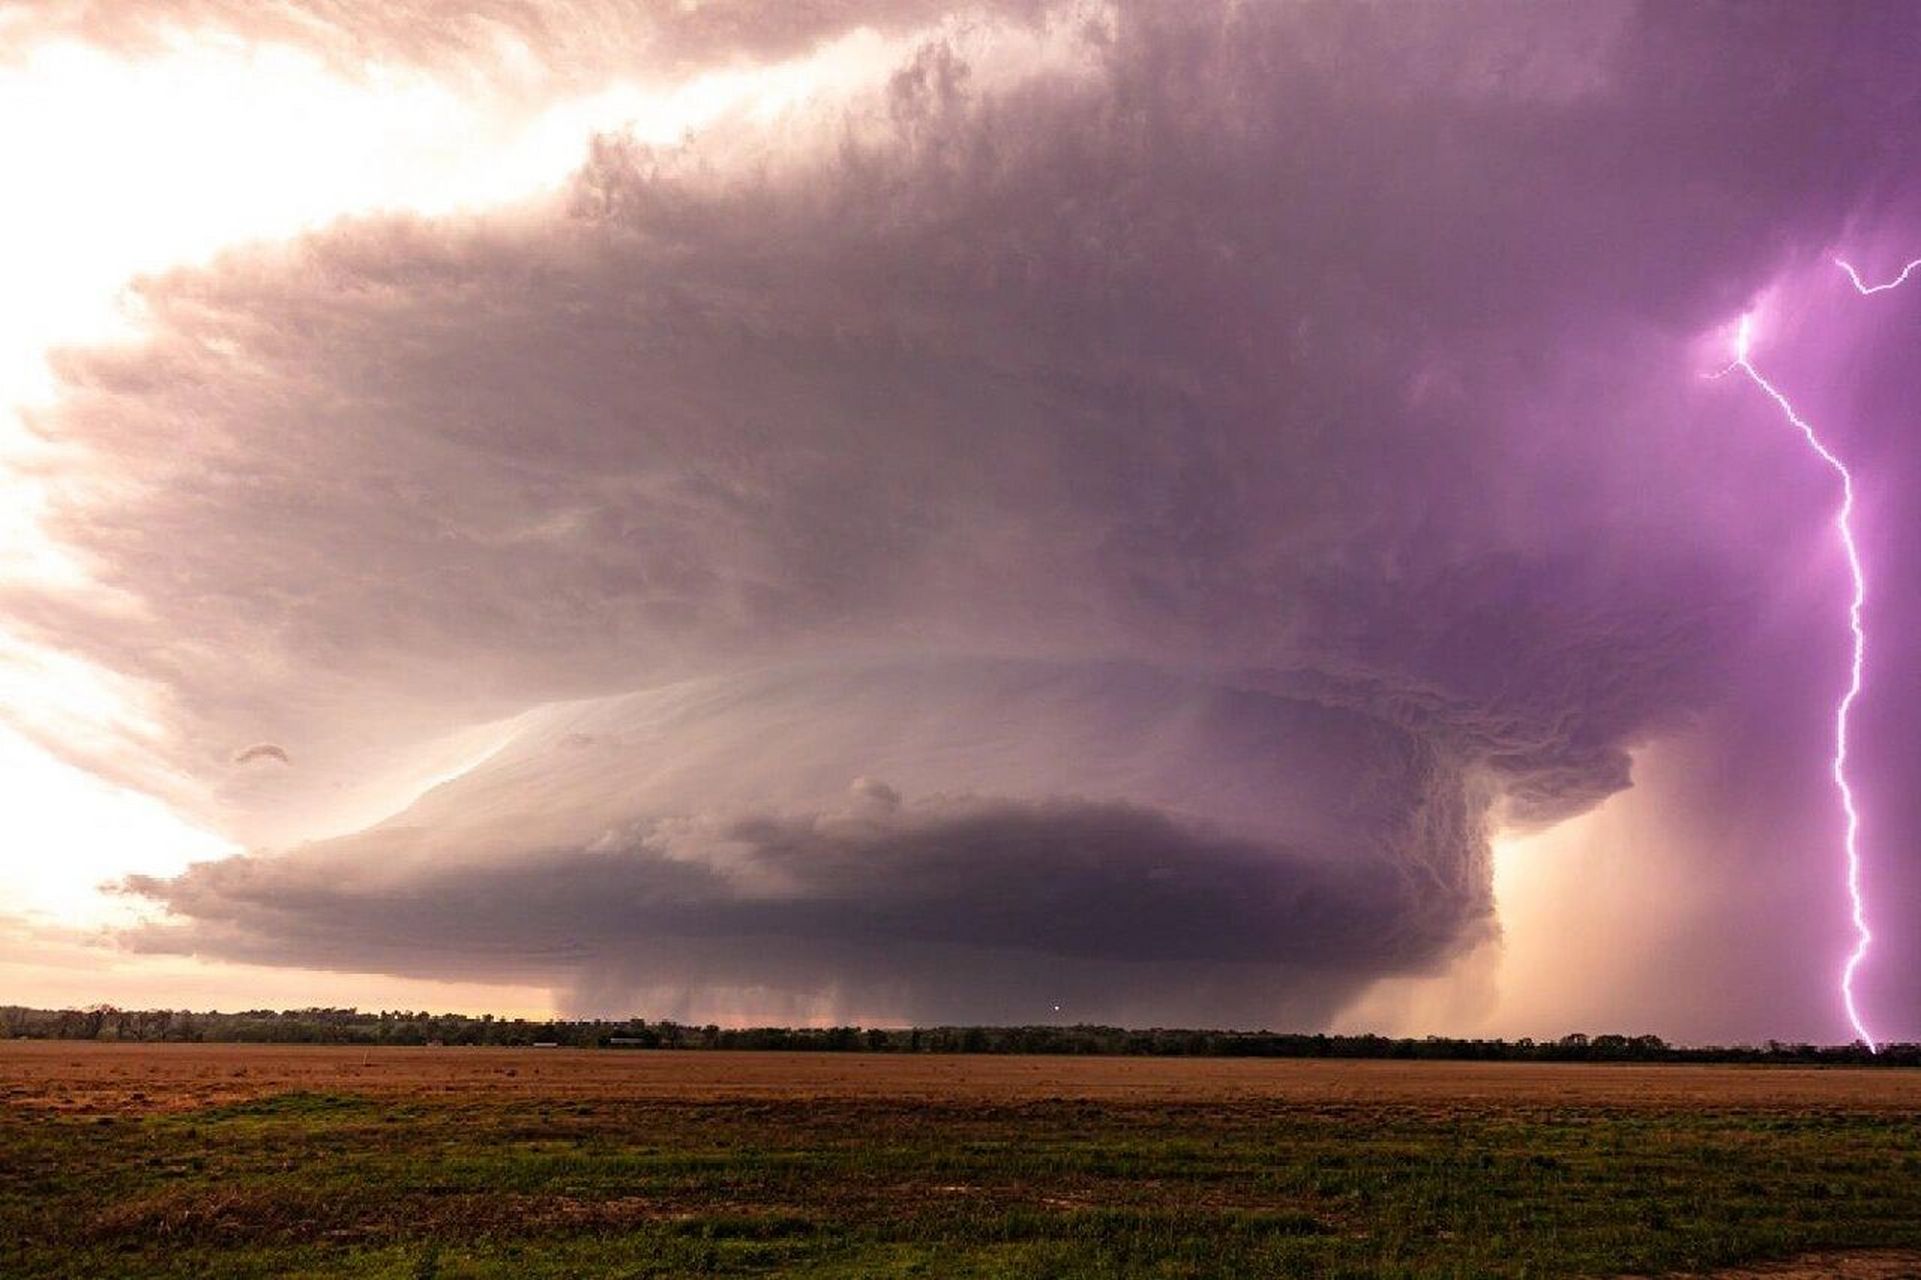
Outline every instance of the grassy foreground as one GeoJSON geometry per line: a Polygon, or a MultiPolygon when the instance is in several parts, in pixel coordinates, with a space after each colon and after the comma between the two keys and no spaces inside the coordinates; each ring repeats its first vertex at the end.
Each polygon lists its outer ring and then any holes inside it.
{"type": "Polygon", "coordinates": [[[778,1275],[849,1277],[1553,1276],[1690,1269],[1822,1248],[1921,1244],[1921,1130],[1912,1111],[1845,1107],[1698,1109],[1468,1099],[1455,1104],[1275,1099],[935,1101],[860,1097],[704,1099],[372,1095],[308,1089],[196,1110],[81,1114],[25,1105],[0,1106],[0,1276],[396,1276],[400,1277],[778,1275]]]}

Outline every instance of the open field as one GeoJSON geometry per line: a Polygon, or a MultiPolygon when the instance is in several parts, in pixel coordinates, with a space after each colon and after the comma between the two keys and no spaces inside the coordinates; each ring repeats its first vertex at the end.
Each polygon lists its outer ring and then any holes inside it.
{"type": "Polygon", "coordinates": [[[1538,1276],[1682,1273],[1743,1264],[1745,1274],[1921,1275],[1921,1175],[1921,1071],[1196,1059],[967,1057],[85,1044],[0,1041],[0,1276],[100,1275],[661,1276],[1538,1276]],[[1793,1273],[1758,1268],[1815,1253],[1793,1273]]]}

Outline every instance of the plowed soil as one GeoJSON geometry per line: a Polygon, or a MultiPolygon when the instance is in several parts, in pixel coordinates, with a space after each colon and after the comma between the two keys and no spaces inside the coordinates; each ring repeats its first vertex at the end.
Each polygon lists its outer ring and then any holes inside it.
{"type": "Polygon", "coordinates": [[[1371,1103],[1460,1107],[1549,1105],[1616,1108],[1921,1110],[1921,1072],[1870,1069],[1239,1059],[889,1055],[703,1051],[617,1051],[468,1048],[354,1048],[212,1044],[133,1044],[0,1041],[0,1102],[65,1110],[120,1112],[191,1109],[299,1090],[381,1095],[719,1100],[883,1099],[997,1103],[1062,1100],[1161,1102],[1277,1100],[1316,1106],[1371,1103]]]}

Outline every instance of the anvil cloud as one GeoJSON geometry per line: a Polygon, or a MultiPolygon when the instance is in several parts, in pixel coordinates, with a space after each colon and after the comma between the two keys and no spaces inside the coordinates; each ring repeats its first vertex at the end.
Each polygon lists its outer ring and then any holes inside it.
{"type": "MultiPolygon", "coordinates": [[[[457,217],[365,216],[142,283],[149,333],[139,344],[63,353],[61,398],[40,420],[92,468],[49,525],[92,569],[88,590],[13,590],[5,606],[38,641],[160,690],[155,739],[86,759],[256,846],[245,855],[123,885],[165,914],[127,934],[128,946],[270,964],[548,983],[577,1009],[1022,1019],[1060,1002],[1088,1018],[1321,1023],[1380,978],[1434,972],[1496,934],[1489,839],[1575,817],[1630,786],[1632,751],[1764,691],[1781,581],[1818,572],[1820,496],[1701,372],[1699,340],[1881,207],[1921,133],[1912,66],[1921,31],[1897,6],[1467,5],[704,5],[641,28],[610,7],[501,6],[482,31],[417,22],[405,8],[195,12],[347,59],[377,53],[493,83],[501,40],[557,77],[592,80],[620,61],[685,73],[792,57],[867,25],[885,35],[872,76],[769,119],[730,115],[672,147],[598,135],[563,193],[457,217]],[[420,784],[386,817],[347,803],[410,769],[420,784]]],[[[137,45],[163,22],[56,5],[66,30],[137,45]]]]}

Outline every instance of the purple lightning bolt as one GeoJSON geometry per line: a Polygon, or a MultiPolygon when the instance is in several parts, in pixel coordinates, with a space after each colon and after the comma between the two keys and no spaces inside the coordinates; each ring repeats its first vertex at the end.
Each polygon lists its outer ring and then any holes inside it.
{"type": "Polygon", "coordinates": [[[1903,284],[1916,269],[1921,267],[1921,258],[1908,262],[1894,279],[1880,284],[1872,285],[1866,284],[1856,269],[1844,260],[1837,258],[1833,262],[1847,274],[1857,291],[1864,296],[1891,290],[1903,284]]]}
{"type": "MultiPolygon", "coordinates": [[[[1867,921],[1859,847],[1860,817],[1847,773],[1850,713],[1863,688],[1866,642],[1863,613],[1867,593],[1865,572],[1851,522],[1855,499],[1853,477],[1845,464],[1823,441],[1811,425],[1799,415],[1787,397],[1760,373],[1750,360],[1752,315],[1743,315],[1737,327],[1730,370],[1739,369],[1772,400],[1813,451],[1840,478],[1842,501],[1833,519],[1845,553],[1852,586],[1848,617],[1852,645],[1849,682],[1835,709],[1835,742],[1830,770],[1844,816],[1846,880],[1855,939],[1841,972],[1840,987],[1848,1021],[1872,1054],[1878,1045],[1858,1007],[1854,991],[1854,979],[1874,940],[1867,921]]],[[[1909,263],[1894,281],[1869,287],[1850,264],[1836,260],[1863,296],[1896,287],[1921,265],[1921,259],[1909,263]]]]}

